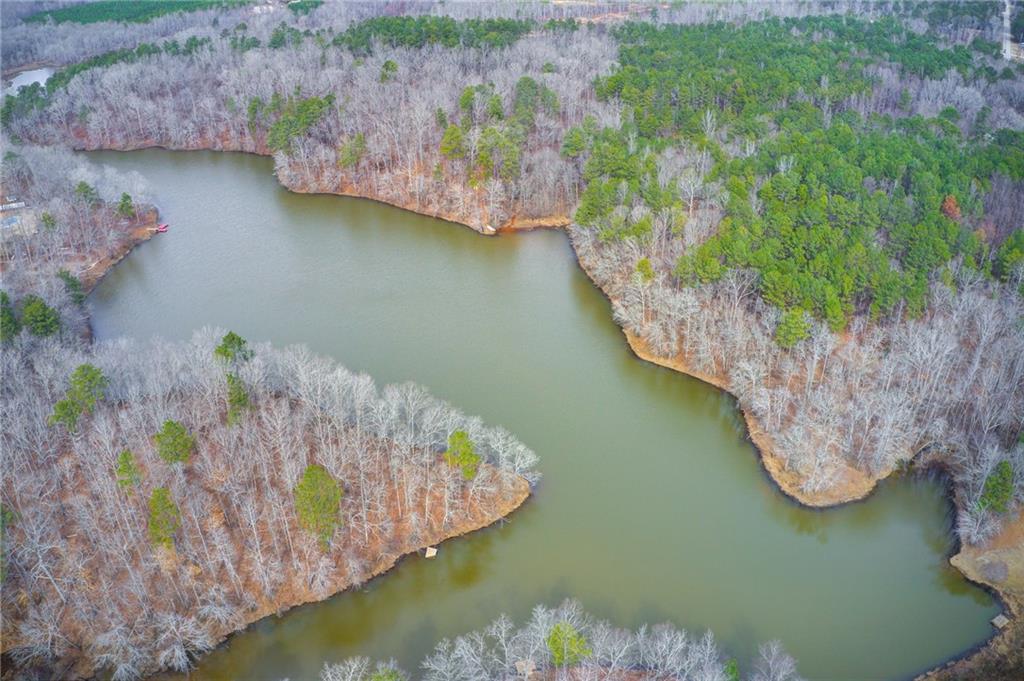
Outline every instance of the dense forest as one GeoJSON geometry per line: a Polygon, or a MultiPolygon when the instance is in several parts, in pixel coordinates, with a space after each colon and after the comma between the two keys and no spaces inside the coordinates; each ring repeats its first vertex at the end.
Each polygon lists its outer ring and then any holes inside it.
{"type": "Polygon", "coordinates": [[[188,12],[216,8],[224,8],[244,4],[239,0],[99,0],[95,2],[76,4],[52,10],[44,10],[31,14],[23,20],[28,23],[44,23],[51,22],[59,24],[65,22],[84,24],[102,22],[128,22],[143,23],[164,15],[182,12],[188,12]]]}
{"type": "Polygon", "coordinates": [[[504,430],[485,427],[409,384],[378,390],[368,377],[351,373],[301,348],[275,350],[204,330],[188,344],[113,342],[81,347],[68,340],[37,339],[29,330],[5,345],[3,356],[4,482],[4,650],[21,669],[76,676],[107,668],[120,680],[166,668],[186,671],[192,657],[207,650],[226,634],[272,612],[357,585],[390,566],[402,554],[493,522],[522,502],[537,458],[504,430]]]}
{"type": "MultiPolygon", "coordinates": [[[[699,23],[731,7],[687,6],[641,21],[607,24],[589,18],[401,16],[340,20],[337,6],[253,16],[90,58],[5,102],[4,119],[12,134],[38,141],[66,141],[76,146],[240,149],[274,155],[278,176],[291,189],[368,196],[493,232],[500,227],[569,224],[582,264],[615,303],[617,320],[654,356],[698,372],[733,392],[774,455],[785,490],[807,502],[824,504],[862,496],[881,478],[919,453],[948,468],[959,482],[962,537],[974,543],[992,535],[1006,515],[984,499],[988,481],[1005,462],[1014,472],[1011,497],[1023,494],[1021,446],[1024,394],[1024,337],[1019,331],[1024,201],[1024,99],[1020,67],[999,59],[999,3],[934,4],[885,17],[875,2],[874,14],[765,17],[758,21],[699,23]]],[[[801,14],[781,3],[778,14],[801,14]]]]}
{"type": "MultiPolygon", "coordinates": [[[[3,67],[52,62],[55,75],[2,101],[4,188],[38,206],[39,229],[3,240],[2,261],[4,651],[24,670],[107,669],[121,680],[162,667],[181,669],[225,634],[279,606],[321,598],[376,573],[403,552],[492,522],[519,503],[536,477],[534,454],[503,430],[485,427],[410,385],[384,388],[297,348],[279,350],[206,329],[186,344],[89,344],[82,299],[101,272],[145,236],[157,218],[142,180],[102,171],[55,147],[239,150],[273,156],[278,179],[291,190],[366,196],[493,233],[507,227],[566,226],[580,264],[611,301],[615,318],[639,356],[710,381],[735,395],[771,475],[788,495],[820,507],[864,497],[879,479],[911,465],[941,468],[952,479],[960,540],[981,546],[1018,514],[1024,494],[1024,67],[1001,59],[1002,2],[831,2],[629,4],[475,3],[386,5],[305,1],[284,6],[213,2],[189,8],[106,2],[23,13],[4,7],[3,67]]],[[[441,644],[423,666],[426,679],[496,678],[521,672],[519,662],[557,678],[737,678],[710,638],[695,639],[668,627],[622,633],[568,605],[538,611],[522,630],[503,618],[484,631],[441,644]]],[[[396,666],[359,659],[324,668],[323,680],[406,678],[396,666]]],[[[793,662],[776,645],[767,645],[753,679],[796,679],[793,662]]]]}
{"type": "Polygon", "coordinates": [[[136,146],[144,141],[179,148],[215,147],[277,154],[282,180],[308,191],[349,191],[478,224],[498,226],[513,217],[567,217],[577,199],[571,161],[559,155],[561,130],[582,121],[585,113],[608,109],[602,120],[615,121],[618,111],[595,102],[589,85],[614,59],[614,44],[607,36],[572,30],[573,24],[557,24],[546,33],[516,40],[527,26],[524,22],[483,19],[476,28],[460,28],[454,22],[408,19],[434,38],[419,36],[415,25],[385,54],[366,54],[361,44],[384,29],[401,34],[403,22],[376,23],[335,34],[314,36],[287,25],[267,26],[266,34],[242,22],[230,30],[107,53],[60,71],[44,88],[37,86],[6,102],[3,116],[15,134],[26,136],[28,121],[52,116],[68,105],[79,113],[72,129],[62,125],[61,135],[81,136],[87,143],[136,146]],[[124,105],[105,110],[106,105],[91,92],[103,86],[95,79],[123,73],[124,105]],[[445,48],[444,42],[485,39],[511,45],[499,51],[471,47],[445,48]],[[189,92],[191,113],[184,117],[176,93],[189,92]],[[265,57],[272,57],[282,69],[266,69],[265,57]],[[92,102],[83,109],[76,105],[81,87],[82,100],[92,102]],[[335,101],[334,91],[347,93],[335,101]]]}

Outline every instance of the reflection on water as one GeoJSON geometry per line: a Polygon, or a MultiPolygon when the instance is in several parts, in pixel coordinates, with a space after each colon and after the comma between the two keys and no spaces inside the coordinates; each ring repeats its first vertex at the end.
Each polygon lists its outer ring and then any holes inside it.
{"type": "Polygon", "coordinates": [[[180,339],[206,324],[229,328],[253,341],[300,342],[380,381],[413,380],[490,423],[503,424],[541,455],[544,478],[534,497],[507,523],[442,545],[437,560],[408,558],[394,571],[364,587],[259,623],[200,661],[190,679],[314,680],[324,663],[356,654],[397,659],[410,670],[440,640],[483,626],[501,612],[523,621],[533,605],[576,595],[591,612],[625,626],[668,620],[697,632],[708,629],[745,664],[760,642],[778,637],[797,658],[806,677],[826,679],[895,679],[909,676],[985,638],[996,607],[984,592],[970,586],[945,566],[950,547],[948,508],[941,485],[922,478],[885,483],[870,500],[825,512],[798,508],[767,481],[730,397],[698,381],[635,359],[611,319],[609,304],[581,273],[564,234],[545,231],[488,238],[446,223],[366,201],[290,194],[276,184],[268,159],[228,154],[151,152],[94,154],[94,158],[149,177],[171,231],[143,245],[109,275],[89,299],[97,337],[162,335],[180,339]]]}

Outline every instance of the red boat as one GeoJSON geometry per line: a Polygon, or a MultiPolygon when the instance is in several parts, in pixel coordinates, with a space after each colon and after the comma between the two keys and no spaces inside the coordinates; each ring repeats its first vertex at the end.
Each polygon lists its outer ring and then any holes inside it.
{"type": "Polygon", "coordinates": [[[163,223],[158,225],[155,229],[156,232],[161,233],[167,232],[168,230],[169,225],[167,223],[163,223]]]}

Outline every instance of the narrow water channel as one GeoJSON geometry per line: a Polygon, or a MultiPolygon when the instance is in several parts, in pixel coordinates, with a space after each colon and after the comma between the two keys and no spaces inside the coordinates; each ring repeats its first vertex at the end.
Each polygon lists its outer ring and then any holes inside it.
{"type": "Polygon", "coordinates": [[[759,642],[779,637],[810,679],[903,679],[985,639],[997,607],[988,595],[966,583],[945,561],[951,547],[949,507],[937,482],[907,479],[885,483],[869,501],[823,512],[799,509],[783,497],[763,474],[731,399],[713,387],[634,358],[612,320],[608,303],[579,270],[565,234],[542,232],[487,238],[461,227],[355,198],[293,195],[277,185],[269,159],[234,154],[153,152],[90,154],[93,160],[144,174],[171,230],[138,248],[104,280],[88,301],[99,340],[120,336],[185,338],[203,324],[232,329],[252,341],[304,344],[382,382],[413,380],[485,421],[506,426],[541,455],[544,478],[533,499],[506,524],[443,545],[437,560],[410,559],[364,588],[260,622],[201,660],[191,679],[313,680],[324,663],[357,654],[396,659],[411,670],[437,641],[484,625],[502,611],[521,621],[533,605],[575,596],[593,613],[625,626],[669,620],[696,632],[709,628],[746,665],[759,642]]]}

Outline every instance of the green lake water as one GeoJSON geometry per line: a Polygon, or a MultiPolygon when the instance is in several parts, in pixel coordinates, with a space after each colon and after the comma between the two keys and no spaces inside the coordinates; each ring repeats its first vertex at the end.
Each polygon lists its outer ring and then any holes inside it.
{"type": "Polygon", "coordinates": [[[950,508],[939,482],[913,479],[885,482],[868,501],[826,511],[797,508],[766,479],[731,397],[692,378],[645,363],[632,355],[611,317],[610,305],[579,269],[565,234],[552,231],[485,237],[463,227],[359,199],[291,194],[277,184],[269,159],[235,154],[152,152],[92,153],[90,159],[145,175],[170,231],[141,246],[107,276],[88,300],[97,339],[121,336],[185,338],[205,324],[234,330],[253,342],[301,343],[383,383],[412,380],[489,423],[505,425],[541,456],[542,481],[532,499],[506,523],[442,545],[437,559],[406,558],[395,570],[354,591],[256,623],[199,661],[192,680],[313,681],[324,663],[355,655],[397,659],[410,671],[438,640],[483,626],[503,611],[521,622],[536,603],[553,605],[573,595],[591,612],[625,627],[668,620],[695,633],[709,628],[745,668],[760,641],[780,638],[808,678],[859,681],[906,678],[986,639],[997,606],[987,594],[965,582],[946,562],[952,547],[950,508]]]}

